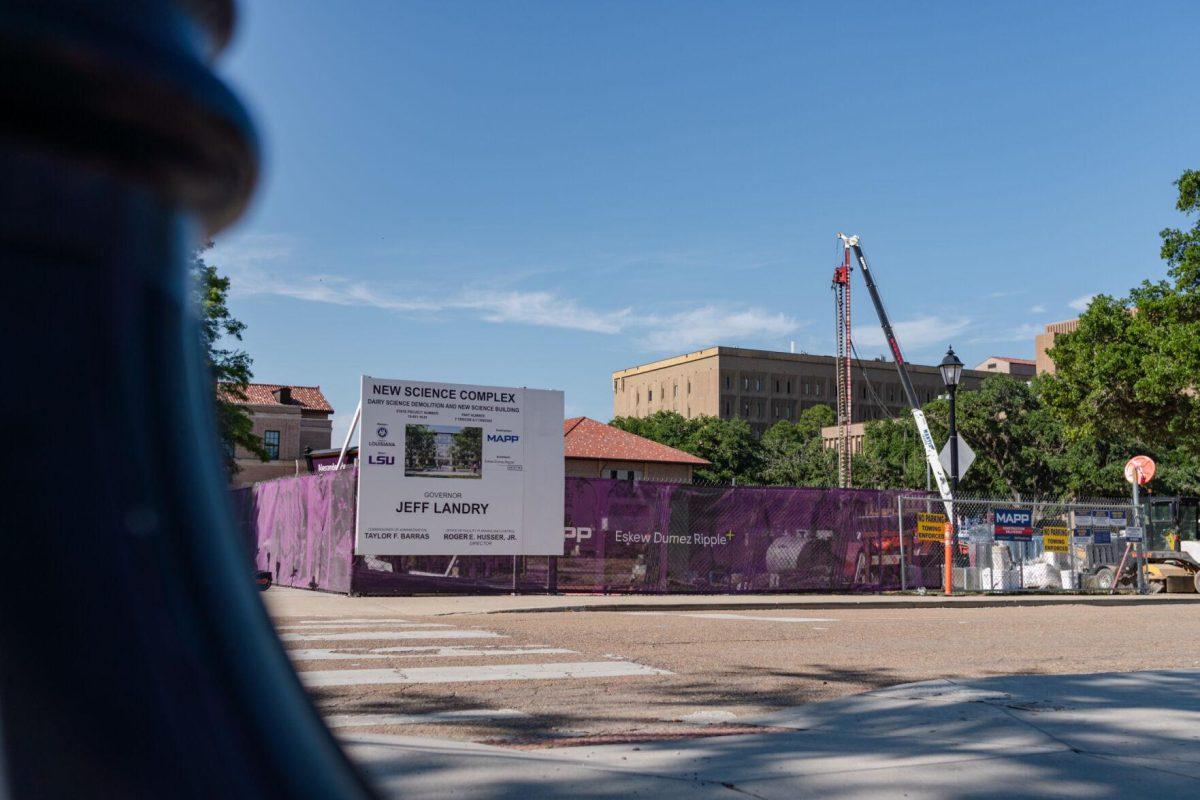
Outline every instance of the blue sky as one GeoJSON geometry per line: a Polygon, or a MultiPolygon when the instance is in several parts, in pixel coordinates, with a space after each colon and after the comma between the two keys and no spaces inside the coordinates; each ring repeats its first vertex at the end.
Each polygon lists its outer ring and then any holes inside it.
{"type": "MultiPolygon", "coordinates": [[[[1032,357],[1034,333],[1046,322],[1069,318],[1092,292],[1121,293],[1143,278],[1162,276],[1156,232],[1179,222],[1171,182],[1183,169],[1200,167],[1198,86],[1200,3],[1159,3],[445,2],[242,2],[239,31],[222,67],[261,125],[264,176],[250,213],[218,239],[210,260],[233,279],[232,311],[244,321],[258,381],[320,385],[338,412],[335,432],[341,435],[358,399],[359,375],[564,389],[568,414],[610,417],[612,370],[719,343],[829,354],[834,347],[830,280],[838,231],[860,233],[906,353],[914,361],[936,361],[951,342],[970,365],[992,354],[1032,357]]],[[[881,354],[881,338],[863,286],[855,284],[855,322],[861,356],[881,354]]]]}

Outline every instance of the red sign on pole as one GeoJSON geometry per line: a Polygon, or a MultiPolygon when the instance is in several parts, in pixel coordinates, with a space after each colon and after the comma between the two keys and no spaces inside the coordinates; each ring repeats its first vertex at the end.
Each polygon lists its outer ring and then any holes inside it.
{"type": "Polygon", "coordinates": [[[1156,469],[1155,463],[1149,456],[1139,455],[1130,459],[1125,466],[1124,471],[1125,478],[1128,482],[1140,485],[1145,485],[1154,477],[1156,469]]]}

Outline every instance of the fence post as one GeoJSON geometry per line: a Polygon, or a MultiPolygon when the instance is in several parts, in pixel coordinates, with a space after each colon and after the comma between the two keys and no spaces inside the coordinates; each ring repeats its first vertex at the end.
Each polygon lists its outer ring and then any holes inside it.
{"type": "Polygon", "coordinates": [[[898,527],[900,556],[900,571],[901,587],[902,591],[906,591],[906,572],[903,518],[903,496],[898,494],[897,499],[898,527]]]}
{"type": "Polygon", "coordinates": [[[953,513],[950,520],[945,523],[944,540],[944,594],[948,596],[953,594],[953,588],[952,581],[953,575],[952,552],[952,544],[955,527],[954,515],[956,512],[952,503],[951,508],[953,513]]]}

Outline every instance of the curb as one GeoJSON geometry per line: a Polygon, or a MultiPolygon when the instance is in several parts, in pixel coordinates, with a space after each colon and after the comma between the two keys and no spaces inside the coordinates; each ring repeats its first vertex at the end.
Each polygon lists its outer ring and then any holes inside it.
{"type": "Polygon", "coordinates": [[[1015,600],[982,597],[958,600],[933,599],[923,600],[916,599],[891,601],[879,600],[808,601],[703,603],[687,602],[667,604],[636,603],[580,604],[488,610],[490,611],[449,612],[442,615],[586,612],[644,612],[770,610],[905,609],[991,608],[1084,605],[1100,607],[1170,605],[1174,604],[1189,605],[1200,604],[1200,594],[1191,596],[1157,597],[1109,595],[1095,596],[1078,595],[1068,599],[1054,599],[1050,596],[1020,598],[1015,600]]]}

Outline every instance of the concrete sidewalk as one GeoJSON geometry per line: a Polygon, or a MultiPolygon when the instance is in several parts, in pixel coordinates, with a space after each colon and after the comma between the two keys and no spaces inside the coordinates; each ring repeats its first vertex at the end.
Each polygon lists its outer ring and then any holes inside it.
{"type": "Polygon", "coordinates": [[[933,594],[830,595],[826,594],[796,595],[492,595],[393,597],[358,597],[273,586],[263,596],[268,609],[274,617],[320,617],[388,615],[433,616],[460,614],[573,611],[702,610],[758,610],[874,608],[967,608],[1042,605],[1083,604],[1091,605],[1200,604],[1200,594],[1150,595],[970,595],[949,597],[933,594]]]}
{"type": "Polygon", "coordinates": [[[906,685],[739,721],[786,731],[641,744],[517,751],[472,744],[403,737],[357,736],[344,738],[351,755],[389,796],[412,798],[587,798],[596,797],[717,798],[908,798],[1195,797],[1200,772],[1200,670],[1110,674],[1005,677],[968,681],[940,680],[906,685]]]}

